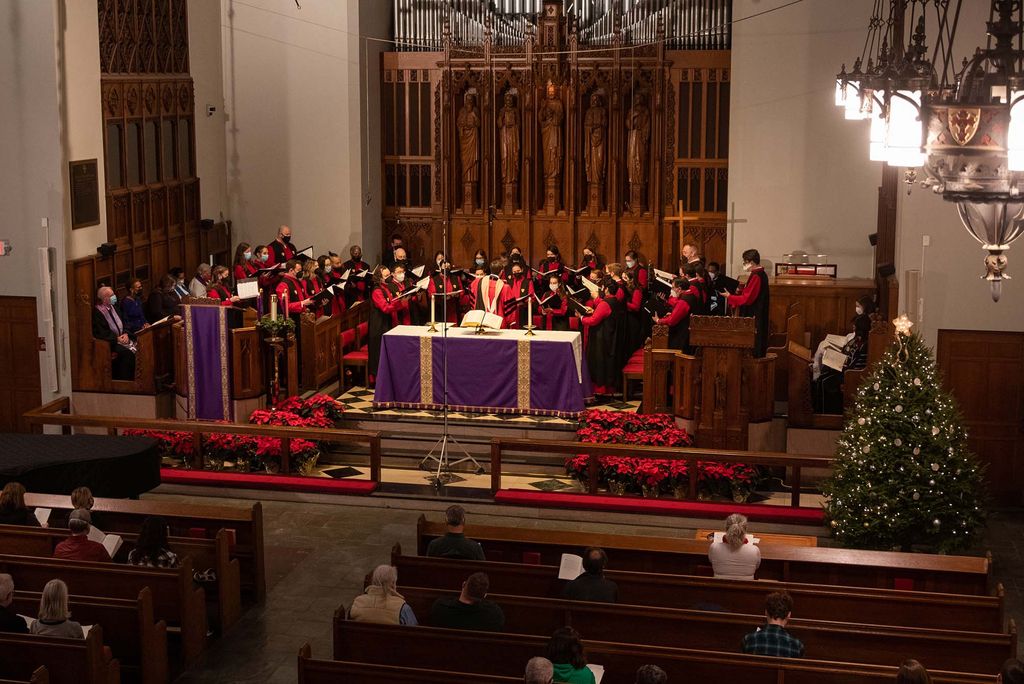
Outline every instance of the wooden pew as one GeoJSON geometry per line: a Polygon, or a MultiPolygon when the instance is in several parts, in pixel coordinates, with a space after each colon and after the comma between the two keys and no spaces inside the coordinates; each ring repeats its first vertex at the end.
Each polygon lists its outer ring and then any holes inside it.
{"type": "MultiPolygon", "coordinates": [[[[881,588],[910,588],[920,591],[981,595],[990,595],[991,557],[947,556],[820,547],[804,548],[782,545],[761,544],[762,562],[758,572],[758,578],[791,582],[881,588]]],[[[559,565],[562,553],[580,554],[587,546],[600,546],[608,552],[611,566],[622,570],[691,575],[700,574],[710,567],[707,557],[708,543],[691,539],[602,534],[560,530],[529,529],[478,525],[467,526],[466,535],[480,542],[488,560],[522,562],[524,553],[539,554],[541,565],[559,565]]],[[[429,541],[446,533],[445,523],[428,521],[422,514],[417,522],[418,553],[423,556],[429,541]]]]}
{"type": "Polygon", "coordinates": [[[60,579],[67,583],[71,594],[114,598],[135,599],[144,588],[149,587],[152,592],[154,609],[154,619],[166,621],[168,625],[180,629],[183,659],[188,666],[194,663],[205,647],[207,636],[207,620],[204,589],[193,587],[193,563],[191,557],[182,557],[180,567],[174,570],[125,566],[114,564],[59,560],[0,554],[0,572],[11,574],[19,590],[40,592],[50,579],[60,579]]]}
{"type": "Polygon", "coordinates": [[[105,658],[102,626],[98,625],[91,629],[85,639],[77,639],[0,633],[0,676],[28,681],[41,666],[46,666],[50,684],[117,684],[120,680],[119,660],[105,658]]]}
{"type": "MultiPolygon", "coordinates": [[[[257,601],[262,601],[266,594],[262,505],[258,501],[248,508],[214,505],[185,503],[144,499],[138,500],[96,498],[92,510],[103,518],[101,529],[108,533],[137,533],[146,517],[156,515],[164,518],[170,527],[170,534],[182,537],[200,535],[213,539],[221,528],[226,529],[235,538],[230,550],[231,557],[239,559],[242,590],[253,593],[257,601]]],[[[66,518],[72,507],[68,496],[28,493],[25,498],[28,506],[49,508],[62,518],[66,518]]]]}
{"type": "Polygon", "coordinates": [[[388,684],[406,682],[421,684],[514,684],[522,682],[522,677],[503,677],[448,671],[345,661],[312,659],[310,646],[307,642],[300,650],[298,658],[298,684],[336,684],[341,681],[350,684],[388,684]]]}
{"type": "Polygon", "coordinates": [[[311,313],[302,313],[300,320],[300,333],[298,337],[300,350],[301,366],[300,390],[317,390],[322,386],[337,379],[339,374],[340,342],[340,317],[332,316],[322,316],[318,319],[311,313]]]}
{"type": "MultiPolygon", "coordinates": [[[[1003,591],[1000,584],[996,596],[979,596],[806,584],[715,579],[704,577],[609,570],[604,575],[617,584],[620,603],[678,608],[718,606],[730,612],[759,614],[763,611],[765,596],[772,591],[788,590],[794,601],[796,614],[802,618],[828,620],[841,615],[855,616],[858,621],[870,624],[912,627],[938,627],[963,631],[1005,632],[1003,591]]],[[[559,598],[566,581],[558,579],[558,566],[404,556],[397,544],[390,559],[403,585],[452,589],[473,572],[487,572],[492,589],[499,593],[552,598],[559,598]]]]}
{"type": "MultiPolygon", "coordinates": [[[[239,584],[239,562],[229,558],[229,534],[222,528],[214,540],[179,537],[168,537],[170,549],[180,557],[190,556],[197,569],[213,568],[216,573],[218,581],[207,586],[215,590],[218,621],[222,634],[237,622],[241,614],[241,602],[239,584]]],[[[57,545],[69,536],[68,530],[60,528],[39,528],[10,525],[0,525],[0,548],[11,555],[51,558],[57,545]]],[[[128,555],[137,540],[137,534],[122,533],[124,541],[114,560],[120,563],[127,563],[128,555]]]]}
{"type": "MultiPolygon", "coordinates": [[[[870,684],[895,681],[897,667],[833,662],[809,659],[789,659],[740,654],[732,643],[717,651],[612,643],[586,639],[585,644],[588,661],[605,667],[604,684],[633,684],[637,668],[645,664],[655,664],[665,670],[670,682],[741,682],[745,684],[870,684]]],[[[549,637],[502,633],[482,633],[425,627],[378,625],[348,621],[341,609],[334,614],[334,660],[384,664],[402,664],[431,669],[443,669],[456,662],[462,670],[481,674],[520,677],[529,658],[544,654],[549,637]]],[[[975,684],[995,682],[995,676],[945,672],[930,669],[932,681],[938,684],[975,684]]]]}
{"type": "Polygon", "coordinates": [[[0,678],[0,684],[49,684],[49,677],[47,668],[44,666],[40,666],[33,671],[30,679],[26,680],[16,680],[0,678]]]}
{"type": "MultiPolygon", "coordinates": [[[[764,623],[763,610],[750,614],[740,614],[620,604],[596,603],[511,595],[495,592],[488,595],[505,612],[505,630],[515,633],[548,636],[563,625],[571,625],[589,638],[603,641],[713,650],[740,645],[743,636],[764,623]]],[[[819,659],[882,665],[901,662],[909,653],[932,668],[954,671],[983,673],[994,663],[1001,663],[1016,655],[1017,634],[1012,622],[1010,634],[1000,634],[859,624],[839,621],[809,620],[794,617],[786,628],[805,644],[807,656],[819,659]]],[[[453,589],[432,589],[399,585],[399,590],[420,620],[427,622],[431,607],[436,599],[455,595],[453,589]]]]}
{"type": "MultiPolygon", "coordinates": [[[[105,643],[120,662],[122,670],[144,684],[166,684],[169,680],[166,621],[154,619],[152,592],[145,587],[134,600],[74,595],[69,596],[69,606],[75,620],[84,625],[100,625],[103,629],[105,643]]],[[[37,616],[41,593],[16,590],[12,609],[21,615],[37,616]]]]}

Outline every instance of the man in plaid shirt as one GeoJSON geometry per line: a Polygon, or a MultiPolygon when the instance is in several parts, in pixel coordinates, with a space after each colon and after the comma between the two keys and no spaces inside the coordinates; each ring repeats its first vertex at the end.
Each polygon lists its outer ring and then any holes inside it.
{"type": "Polygon", "coordinates": [[[793,599],[785,592],[776,592],[768,595],[765,609],[767,624],[744,636],[742,644],[743,652],[749,654],[788,657],[802,657],[804,653],[804,644],[786,631],[785,627],[791,616],[793,599]]]}

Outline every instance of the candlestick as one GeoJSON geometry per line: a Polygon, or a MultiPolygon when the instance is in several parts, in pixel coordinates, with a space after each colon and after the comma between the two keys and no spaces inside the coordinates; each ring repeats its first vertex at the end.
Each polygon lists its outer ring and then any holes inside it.
{"type": "Polygon", "coordinates": [[[270,301],[270,316],[272,321],[276,321],[277,319],[278,298],[276,293],[271,294],[270,301]]]}
{"type": "Polygon", "coordinates": [[[435,302],[436,296],[428,292],[428,297],[430,301],[430,320],[429,325],[428,332],[433,333],[437,333],[435,313],[435,302]]]}
{"type": "Polygon", "coordinates": [[[535,327],[533,324],[532,306],[533,300],[531,296],[528,300],[528,318],[526,326],[526,337],[535,336],[533,331],[535,327]]]}

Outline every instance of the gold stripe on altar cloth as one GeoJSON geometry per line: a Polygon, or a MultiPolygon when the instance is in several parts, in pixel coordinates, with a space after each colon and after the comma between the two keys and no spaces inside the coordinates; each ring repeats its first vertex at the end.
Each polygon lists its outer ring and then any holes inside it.
{"type": "Polygon", "coordinates": [[[420,341],[420,402],[424,404],[434,404],[433,391],[432,339],[430,336],[421,336],[420,341]]]}
{"type": "Polygon", "coordinates": [[[186,347],[187,376],[188,380],[188,394],[187,417],[190,420],[195,420],[196,416],[196,399],[194,357],[194,335],[191,312],[191,306],[187,305],[183,307],[184,317],[184,335],[186,347]]]}
{"type": "Polygon", "coordinates": [[[520,410],[530,410],[530,352],[531,344],[529,339],[524,338],[517,340],[517,367],[518,372],[517,393],[517,408],[520,410]]]}
{"type": "Polygon", "coordinates": [[[233,419],[231,401],[231,388],[229,370],[229,357],[227,311],[225,307],[218,307],[219,347],[221,386],[222,390],[221,394],[222,412],[223,419],[229,421],[233,419]]]}

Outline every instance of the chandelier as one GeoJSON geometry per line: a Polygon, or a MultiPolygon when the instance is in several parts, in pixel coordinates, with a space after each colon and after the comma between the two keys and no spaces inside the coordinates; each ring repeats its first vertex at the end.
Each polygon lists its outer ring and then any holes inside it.
{"type": "Polygon", "coordinates": [[[918,169],[923,170],[922,184],[956,205],[963,225],[987,253],[983,278],[989,282],[993,301],[1000,299],[1003,280],[1008,280],[1006,250],[1024,231],[1024,196],[1021,192],[1024,178],[1024,58],[1022,0],[991,0],[986,43],[958,66],[951,61],[963,0],[875,0],[863,52],[848,72],[845,63],[836,79],[835,104],[843,109],[847,120],[869,120],[869,159],[904,168],[907,183],[918,180],[918,169]],[[929,55],[927,31],[934,31],[934,47],[929,55]],[[904,44],[904,28],[914,27],[904,44]]]}

